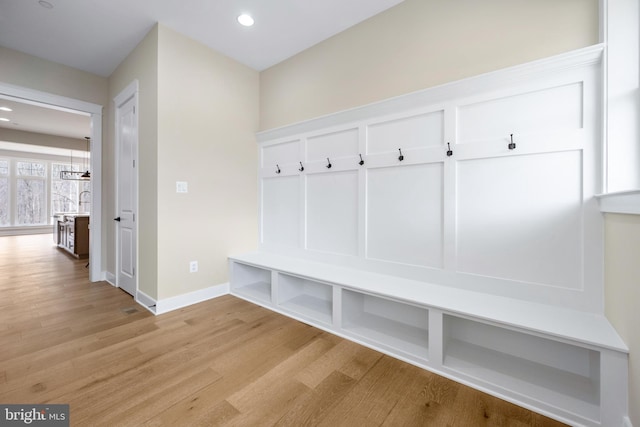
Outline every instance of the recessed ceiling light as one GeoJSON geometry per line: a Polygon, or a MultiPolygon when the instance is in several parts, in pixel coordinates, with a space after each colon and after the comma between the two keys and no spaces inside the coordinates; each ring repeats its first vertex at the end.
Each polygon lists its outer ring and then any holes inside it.
{"type": "Polygon", "coordinates": [[[47,1],[43,0],[39,0],[38,3],[43,7],[48,9],[52,9],[54,7],[53,4],[47,1]]]}
{"type": "Polygon", "coordinates": [[[11,121],[10,120],[10,119],[2,117],[0,117],[0,121],[7,122],[11,121]]]}
{"type": "Polygon", "coordinates": [[[13,111],[12,109],[8,107],[2,106],[1,108],[0,106],[0,110],[3,111],[9,112],[13,111]]]}
{"type": "Polygon", "coordinates": [[[242,14],[237,17],[237,21],[242,25],[248,27],[253,25],[254,24],[254,20],[250,15],[246,14],[242,14]]]}

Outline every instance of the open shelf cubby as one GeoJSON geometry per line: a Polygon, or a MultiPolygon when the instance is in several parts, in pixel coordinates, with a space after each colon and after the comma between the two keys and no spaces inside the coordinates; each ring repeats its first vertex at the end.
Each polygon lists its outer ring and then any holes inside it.
{"type": "Polygon", "coordinates": [[[568,343],[548,339],[525,333],[451,315],[444,314],[444,366],[458,373],[532,399],[573,414],[592,420],[598,420],[600,412],[600,352],[568,343]]]}
{"type": "Polygon", "coordinates": [[[232,273],[233,274],[232,287],[235,292],[254,300],[271,303],[271,270],[240,263],[234,261],[232,273]]]}
{"type": "Polygon", "coordinates": [[[405,303],[363,293],[342,289],[342,329],[349,334],[391,350],[395,352],[399,352],[413,359],[425,362],[428,357],[428,310],[424,308],[405,303]]]}
{"type": "Polygon", "coordinates": [[[278,305],[284,309],[308,319],[317,321],[328,325],[332,325],[333,303],[333,287],[329,285],[295,276],[280,273],[278,277],[278,305]]]}

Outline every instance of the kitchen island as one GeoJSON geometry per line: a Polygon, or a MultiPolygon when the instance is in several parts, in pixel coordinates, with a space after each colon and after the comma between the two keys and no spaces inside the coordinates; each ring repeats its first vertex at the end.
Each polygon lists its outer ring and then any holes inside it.
{"type": "Polygon", "coordinates": [[[77,258],[88,258],[89,254],[89,228],[90,218],[89,214],[67,213],[58,213],[54,215],[54,242],[60,248],[65,250],[73,256],[77,258]]]}

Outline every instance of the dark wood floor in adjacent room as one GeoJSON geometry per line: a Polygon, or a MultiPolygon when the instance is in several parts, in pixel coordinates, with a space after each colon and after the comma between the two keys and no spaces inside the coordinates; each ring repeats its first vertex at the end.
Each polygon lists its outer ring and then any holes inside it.
{"type": "Polygon", "coordinates": [[[128,295],[105,282],[89,283],[85,260],[76,260],[54,247],[50,235],[0,237],[0,403],[69,403],[72,426],[395,426],[558,426],[562,424],[430,373],[426,371],[231,296],[226,296],[156,317],[138,305],[128,295]]]}

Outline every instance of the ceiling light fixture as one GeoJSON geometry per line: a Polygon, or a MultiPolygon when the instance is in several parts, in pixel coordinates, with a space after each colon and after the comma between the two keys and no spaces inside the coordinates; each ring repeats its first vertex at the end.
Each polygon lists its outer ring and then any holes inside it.
{"type": "Polygon", "coordinates": [[[10,120],[10,119],[2,117],[0,117],[0,121],[7,122],[11,121],[10,120]]]}
{"type": "Polygon", "coordinates": [[[13,111],[12,109],[8,107],[2,106],[1,108],[0,106],[0,110],[3,111],[9,112],[13,111]]]}
{"type": "Polygon", "coordinates": [[[237,21],[242,25],[248,27],[252,26],[254,24],[254,20],[250,15],[246,14],[242,14],[237,17],[237,21]]]}
{"type": "Polygon", "coordinates": [[[39,0],[38,3],[41,6],[47,9],[51,9],[54,7],[53,4],[47,1],[43,0],[39,0]]]}

